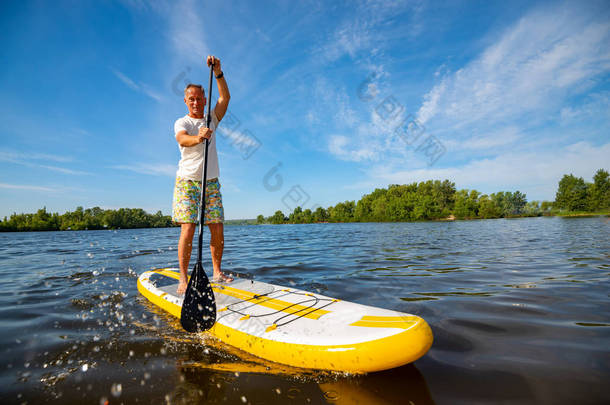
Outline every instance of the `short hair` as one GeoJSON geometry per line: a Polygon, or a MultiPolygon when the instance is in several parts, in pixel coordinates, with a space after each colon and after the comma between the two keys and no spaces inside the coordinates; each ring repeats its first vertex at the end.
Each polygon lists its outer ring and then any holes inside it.
{"type": "Polygon", "coordinates": [[[187,84],[184,90],[184,94],[186,95],[187,91],[191,88],[197,88],[201,90],[203,94],[204,98],[205,96],[205,90],[204,90],[202,85],[198,84],[188,83],[190,84],[187,84]]]}

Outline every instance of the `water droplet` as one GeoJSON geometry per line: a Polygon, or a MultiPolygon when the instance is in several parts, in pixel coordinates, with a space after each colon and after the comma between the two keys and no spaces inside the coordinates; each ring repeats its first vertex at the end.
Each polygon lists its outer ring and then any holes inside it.
{"type": "Polygon", "coordinates": [[[132,350],[129,351],[129,355],[130,357],[134,356],[134,351],[132,350]]]}
{"type": "Polygon", "coordinates": [[[167,353],[167,351],[163,346],[160,350],[160,354],[162,355],[166,355],[167,353]]]}
{"type": "Polygon", "coordinates": [[[109,403],[107,397],[104,397],[104,396],[100,398],[99,404],[102,405],[108,405],[109,403]]]}
{"type": "Polygon", "coordinates": [[[235,372],[234,375],[237,377],[239,377],[240,373],[239,375],[239,372],[235,372]]]}
{"type": "Polygon", "coordinates": [[[279,396],[281,393],[281,389],[280,388],[276,388],[275,391],[279,396]]]}
{"type": "Polygon", "coordinates": [[[114,383],[111,387],[111,394],[115,397],[119,397],[122,393],[122,384],[118,383],[114,383]]]}
{"type": "Polygon", "coordinates": [[[247,402],[247,398],[244,396],[242,396],[241,399],[242,402],[245,403],[247,402]]]}
{"type": "Polygon", "coordinates": [[[145,372],[144,375],[144,379],[146,380],[150,379],[151,375],[149,372],[145,372]]]}
{"type": "Polygon", "coordinates": [[[83,364],[81,368],[83,372],[86,372],[88,369],[88,364],[83,364]]]}
{"type": "Polygon", "coordinates": [[[336,391],[332,390],[324,392],[324,397],[329,400],[331,401],[335,401],[339,399],[339,395],[336,391]]]}
{"type": "Polygon", "coordinates": [[[24,367],[27,368],[29,368],[30,364],[31,363],[27,362],[25,364],[24,362],[24,367]]]}

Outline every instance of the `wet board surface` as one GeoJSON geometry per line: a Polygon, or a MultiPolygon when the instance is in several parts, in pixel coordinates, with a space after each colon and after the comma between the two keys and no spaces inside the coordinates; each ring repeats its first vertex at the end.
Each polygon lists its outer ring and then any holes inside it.
{"type": "MultiPolygon", "coordinates": [[[[423,319],[414,315],[345,301],[293,288],[289,288],[247,279],[237,279],[229,283],[212,283],[217,307],[217,317],[215,325],[207,332],[228,344],[264,359],[297,367],[358,373],[377,371],[396,367],[413,362],[425,354],[431,346],[433,339],[431,329],[423,319]]],[[[142,274],[138,280],[138,291],[154,304],[179,318],[183,297],[176,294],[179,276],[177,269],[156,269],[142,274]]]]}

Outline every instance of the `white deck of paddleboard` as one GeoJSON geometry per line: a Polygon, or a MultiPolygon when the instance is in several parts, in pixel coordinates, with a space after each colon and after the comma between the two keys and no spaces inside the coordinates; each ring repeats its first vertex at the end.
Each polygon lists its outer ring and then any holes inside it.
{"type": "MultiPolygon", "coordinates": [[[[310,345],[342,345],[368,342],[401,333],[409,328],[409,320],[417,317],[409,314],[340,300],[301,290],[279,286],[258,281],[245,279],[237,279],[229,283],[214,283],[217,309],[217,322],[234,329],[248,334],[280,342],[310,345]],[[267,300],[284,303],[284,308],[271,308],[241,297],[235,297],[235,290],[255,294],[259,297],[253,300],[263,303],[267,300]],[[361,326],[353,325],[364,319],[376,319],[382,320],[386,318],[401,322],[400,327],[391,327],[399,323],[387,322],[367,322],[374,325],[361,326]],[[290,313],[291,303],[309,308],[297,313],[290,313]],[[311,317],[302,316],[308,313],[319,314],[311,317]],[[278,326],[273,330],[267,330],[273,324],[278,326]],[[225,290],[233,291],[233,295],[228,295],[225,290]],[[311,312],[317,308],[322,308],[319,312],[311,312]],[[329,311],[320,315],[320,311],[329,311]]],[[[181,306],[183,297],[176,294],[177,283],[157,288],[150,281],[142,284],[152,293],[181,306]]],[[[178,269],[166,269],[174,272],[178,269]]]]}

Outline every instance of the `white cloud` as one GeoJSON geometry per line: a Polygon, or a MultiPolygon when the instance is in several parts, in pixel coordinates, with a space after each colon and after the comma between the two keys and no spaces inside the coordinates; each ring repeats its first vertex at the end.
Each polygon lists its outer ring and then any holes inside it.
{"type": "Polygon", "coordinates": [[[16,163],[25,160],[48,160],[58,162],[69,162],[73,161],[73,158],[68,156],[56,155],[42,153],[32,152],[25,153],[16,151],[5,150],[0,152],[0,161],[4,161],[16,163]]]}
{"type": "Polygon", "coordinates": [[[610,21],[594,21],[581,15],[575,10],[557,9],[535,11],[528,14],[506,31],[495,44],[489,47],[477,58],[463,68],[447,76],[426,95],[418,114],[420,121],[445,127],[462,128],[466,125],[491,125],[531,113],[540,114],[555,110],[570,95],[584,91],[595,82],[591,80],[608,71],[610,66],[610,21]]]}
{"type": "Polygon", "coordinates": [[[469,150],[473,151],[482,150],[496,150],[501,147],[505,147],[516,142],[522,138],[520,131],[517,127],[512,127],[508,127],[475,136],[462,140],[456,140],[452,139],[444,141],[444,145],[449,149],[453,151],[462,150],[469,150]]]}
{"type": "Polygon", "coordinates": [[[333,33],[333,37],[323,49],[322,54],[326,59],[332,62],[347,54],[352,58],[356,57],[357,53],[365,49],[369,48],[371,41],[370,35],[368,29],[358,24],[346,24],[333,33]]]}
{"type": "Polygon", "coordinates": [[[567,106],[561,109],[560,114],[562,124],[568,124],[581,121],[583,120],[594,121],[602,119],[603,120],[610,121],[610,92],[606,91],[605,92],[595,93],[588,95],[587,100],[582,105],[572,106],[567,106]]]}
{"type": "Polygon", "coordinates": [[[175,176],[177,168],[176,165],[153,163],[134,163],[136,164],[124,165],[117,165],[111,166],[112,169],[132,171],[137,173],[156,176],[175,176]]]}
{"type": "Polygon", "coordinates": [[[57,189],[48,187],[38,186],[29,185],[15,184],[0,183],[0,188],[4,189],[21,190],[32,191],[49,192],[53,192],[58,191],[57,189]]]}
{"type": "Polygon", "coordinates": [[[342,21],[337,22],[337,28],[332,32],[320,48],[315,48],[313,52],[316,56],[320,55],[329,62],[333,62],[346,55],[353,59],[361,57],[365,60],[369,60],[372,56],[381,53],[382,44],[386,39],[387,31],[386,22],[401,13],[408,12],[409,17],[400,28],[400,36],[413,37],[422,31],[422,26],[419,22],[419,17],[424,8],[425,3],[421,1],[404,2],[400,1],[370,0],[363,0],[350,2],[354,12],[342,21]]]}
{"type": "Polygon", "coordinates": [[[172,46],[178,59],[187,63],[202,64],[202,55],[210,55],[209,48],[206,43],[206,36],[203,28],[205,25],[203,20],[199,13],[203,8],[201,4],[192,0],[187,0],[174,3],[169,14],[170,26],[169,34],[172,46]]]}
{"type": "Polygon", "coordinates": [[[254,134],[247,130],[243,131],[237,130],[233,130],[223,127],[219,127],[218,131],[221,136],[227,137],[231,145],[249,157],[249,154],[254,153],[262,144],[254,134]]]}
{"type": "MultiPolygon", "coordinates": [[[[472,61],[454,73],[438,73],[439,81],[425,95],[417,114],[426,134],[436,135],[448,150],[439,162],[445,166],[457,162],[453,167],[417,169],[426,165],[425,157],[394,132],[398,124],[407,114],[407,110],[398,110],[393,119],[383,119],[379,111],[372,111],[369,118],[359,114],[357,121],[348,132],[331,131],[327,143],[328,151],[339,159],[360,162],[365,172],[376,173],[361,184],[400,183],[438,178],[455,180],[461,187],[475,188],[487,192],[495,192],[503,188],[518,189],[538,198],[552,199],[557,182],[563,174],[572,171],[589,179],[597,169],[607,164],[610,153],[608,143],[599,148],[592,146],[595,142],[574,142],[574,136],[556,129],[559,112],[565,121],[600,116],[608,123],[608,112],[598,113],[608,106],[608,93],[588,96],[589,102],[581,106],[566,107],[572,98],[590,90],[598,78],[610,71],[610,22],[593,21],[594,17],[579,15],[576,11],[557,8],[530,12],[510,27],[491,45],[472,61]],[[572,138],[572,146],[562,148],[559,139],[564,143],[572,138]]],[[[581,139],[587,139],[587,133],[582,133],[581,139]]],[[[437,72],[446,71],[442,65],[437,72]]]]}
{"type": "Polygon", "coordinates": [[[463,165],[447,168],[431,168],[411,170],[402,170],[395,166],[389,167],[384,165],[374,168],[372,177],[377,184],[401,184],[434,179],[442,180],[447,179],[455,182],[458,188],[476,189],[485,193],[520,190],[528,195],[528,199],[553,199],[558,182],[564,174],[572,174],[582,177],[587,181],[591,181],[593,175],[600,168],[609,169],[610,142],[598,147],[586,142],[578,142],[562,148],[521,153],[509,152],[493,158],[476,159],[463,165]]]}
{"type": "Polygon", "coordinates": [[[142,93],[151,98],[157,101],[162,101],[162,96],[152,89],[147,85],[142,83],[138,84],[133,80],[120,71],[116,69],[111,67],[111,71],[114,73],[117,78],[131,89],[137,92],[142,93]]]}
{"type": "Polygon", "coordinates": [[[365,160],[370,160],[375,158],[376,152],[374,148],[354,147],[353,141],[348,137],[341,135],[332,135],[329,139],[328,147],[330,152],[337,157],[344,160],[359,162],[365,160]]]}
{"type": "Polygon", "coordinates": [[[75,170],[48,164],[44,161],[49,161],[61,163],[71,162],[73,160],[71,157],[33,152],[29,153],[4,150],[6,151],[0,151],[0,162],[4,162],[16,164],[28,167],[41,168],[47,170],[55,171],[60,173],[72,175],[89,175],[90,173],[78,170],[75,170]]]}

